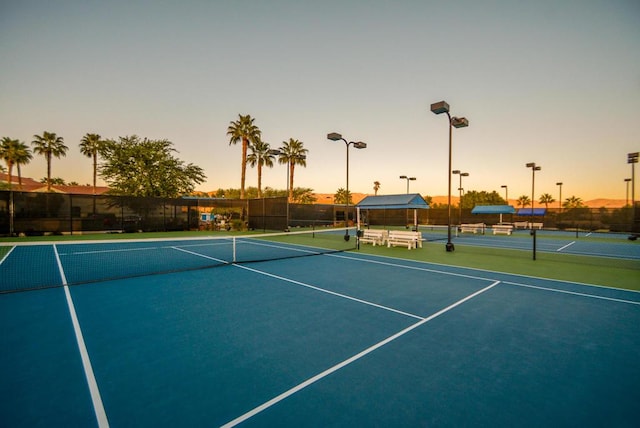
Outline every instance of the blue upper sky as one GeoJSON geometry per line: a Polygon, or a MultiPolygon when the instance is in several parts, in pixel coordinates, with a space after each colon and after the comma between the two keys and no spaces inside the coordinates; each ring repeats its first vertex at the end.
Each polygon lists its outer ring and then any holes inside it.
{"type": "MultiPolygon", "coordinates": [[[[640,6],[638,0],[440,1],[331,0],[327,1],[239,0],[231,1],[78,1],[0,0],[0,135],[28,142],[47,129],[62,136],[71,150],[65,159],[54,159],[52,175],[84,184],[91,182],[91,161],[78,152],[81,137],[90,131],[109,139],[131,134],[172,140],[182,160],[202,166],[209,179],[199,190],[240,187],[240,146],[229,146],[226,128],[240,113],[252,115],[263,132],[263,139],[276,148],[291,137],[303,141],[309,152],[306,168],[297,168],[295,184],[326,194],[345,186],[345,143],[326,140],[327,132],[341,132],[346,139],[367,142],[367,150],[350,150],[350,190],[373,194],[373,181],[381,182],[380,194],[405,193],[407,184],[398,175],[416,176],[410,191],[433,196],[447,194],[448,129],[445,117],[430,113],[429,104],[446,99],[453,115],[466,116],[471,126],[454,131],[453,167],[471,174],[463,180],[464,189],[505,192],[500,185],[508,185],[510,198],[531,194],[531,171],[524,164],[534,161],[543,168],[536,176],[536,199],[542,192],[558,197],[557,181],[563,181],[563,198],[573,195],[586,200],[598,197],[625,198],[625,179],[631,175],[626,153],[640,151],[637,122],[640,111],[640,6]]],[[[263,186],[286,188],[286,169],[279,165],[264,171],[263,186]]],[[[46,176],[45,160],[37,155],[22,173],[37,179],[46,176]]],[[[248,169],[247,185],[257,185],[256,170],[248,169]]]]}

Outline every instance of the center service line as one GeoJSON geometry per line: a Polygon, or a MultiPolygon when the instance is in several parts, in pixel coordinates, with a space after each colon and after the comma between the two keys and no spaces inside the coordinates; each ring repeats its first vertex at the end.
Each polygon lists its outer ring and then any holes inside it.
{"type": "Polygon", "coordinates": [[[100,428],[108,428],[109,424],[99,390],[92,367],[75,308],[70,292],[66,277],[60,259],[56,245],[54,243],[53,247],[60,275],[64,286],[64,290],[76,338],[77,343],[81,357],[86,379],[88,384],[96,418],[100,428]]]}
{"type": "Polygon", "coordinates": [[[385,339],[342,362],[314,376],[257,407],[233,420],[223,425],[222,428],[228,428],[233,427],[256,415],[292,395],[348,365],[356,361],[383,346],[443,314],[471,299],[489,290],[499,284],[502,281],[495,281],[490,285],[462,299],[426,318],[385,339]]]}

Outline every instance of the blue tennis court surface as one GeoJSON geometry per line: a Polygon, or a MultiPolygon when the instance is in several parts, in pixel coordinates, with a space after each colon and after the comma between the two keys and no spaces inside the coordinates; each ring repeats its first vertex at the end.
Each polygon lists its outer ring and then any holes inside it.
{"type": "MultiPolygon", "coordinates": [[[[640,293],[615,289],[365,255],[351,252],[243,265],[229,264],[217,268],[144,276],[0,295],[1,348],[0,419],[2,426],[378,426],[637,426],[640,376],[640,293]]],[[[180,264],[212,255],[195,247],[188,253],[180,250],[180,264]]],[[[60,275],[77,275],[67,253],[60,255],[60,275]]],[[[44,276],[55,276],[57,267],[43,269],[44,276]]]]}

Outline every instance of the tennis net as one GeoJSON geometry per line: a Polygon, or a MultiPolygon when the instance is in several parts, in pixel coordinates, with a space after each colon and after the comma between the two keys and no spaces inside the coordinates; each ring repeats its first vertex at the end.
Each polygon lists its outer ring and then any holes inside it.
{"type": "Polygon", "coordinates": [[[334,229],[310,230],[280,233],[157,239],[123,239],[105,240],[5,243],[0,245],[0,293],[55,287],[182,271],[208,268],[232,264],[249,263],[325,254],[356,249],[356,241],[353,230],[349,240],[345,239],[346,229],[334,229]]]}

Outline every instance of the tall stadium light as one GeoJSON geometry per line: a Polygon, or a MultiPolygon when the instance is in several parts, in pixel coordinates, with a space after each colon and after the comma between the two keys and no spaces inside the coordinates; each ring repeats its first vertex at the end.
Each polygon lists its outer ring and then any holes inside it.
{"type": "Polygon", "coordinates": [[[462,200],[463,192],[462,181],[462,177],[466,177],[470,174],[466,172],[462,172],[459,170],[455,170],[451,172],[454,174],[459,175],[459,189],[458,187],[459,193],[459,222],[461,225],[462,221],[461,215],[462,209],[461,210],[462,205],[462,200]]]}
{"type": "Polygon", "coordinates": [[[505,189],[505,200],[507,205],[509,205],[508,194],[508,186],[506,185],[500,185],[502,186],[500,187],[505,189]]]}
{"type": "Polygon", "coordinates": [[[632,153],[628,153],[627,163],[631,165],[632,169],[631,184],[631,194],[633,213],[635,220],[635,172],[634,167],[637,162],[638,164],[639,152],[632,153]]]}
{"type": "Polygon", "coordinates": [[[633,180],[630,178],[625,178],[624,181],[626,184],[626,199],[625,206],[629,206],[629,183],[633,180]]]}
{"type": "Polygon", "coordinates": [[[349,142],[345,139],[338,133],[334,132],[327,134],[327,138],[332,141],[344,141],[346,145],[346,196],[345,219],[345,233],[344,240],[347,241],[350,239],[349,232],[349,226],[348,222],[349,216],[349,146],[353,145],[352,146],[357,149],[363,149],[367,147],[367,144],[361,141],[357,142],[349,142]]]}
{"type": "Polygon", "coordinates": [[[430,109],[434,114],[439,114],[446,113],[449,124],[449,157],[447,173],[448,177],[448,234],[446,246],[446,251],[450,252],[454,251],[454,246],[451,240],[451,182],[452,178],[451,174],[452,162],[452,127],[456,128],[467,127],[469,123],[467,119],[463,117],[451,117],[449,104],[444,101],[442,101],[431,104],[430,109]]]}
{"type": "Polygon", "coordinates": [[[536,260],[536,230],[533,225],[534,214],[534,210],[535,180],[535,172],[541,170],[541,166],[537,166],[536,163],[527,163],[525,166],[532,169],[532,188],[531,211],[531,233],[533,240],[533,260],[536,260]]]}
{"type": "Polygon", "coordinates": [[[556,185],[559,186],[559,211],[562,212],[562,188],[563,182],[557,182],[556,185]]]}
{"type": "Polygon", "coordinates": [[[402,175],[398,177],[401,179],[406,179],[407,181],[407,189],[406,193],[409,194],[409,182],[411,181],[415,181],[416,179],[416,177],[409,177],[405,175],[402,175]]]}

